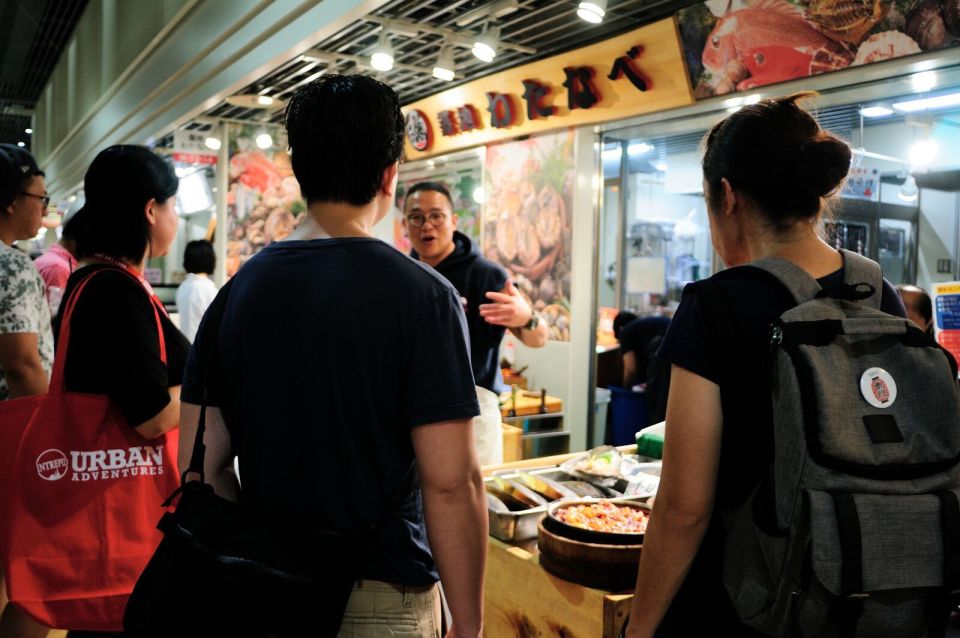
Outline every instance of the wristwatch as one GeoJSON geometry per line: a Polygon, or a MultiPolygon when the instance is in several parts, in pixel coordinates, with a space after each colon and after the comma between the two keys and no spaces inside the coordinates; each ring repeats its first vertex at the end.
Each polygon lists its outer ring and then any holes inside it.
{"type": "Polygon", "coordinates": [[[540,320],[540,315],[536,311],[531,309],[531,318],[527,323],[522,326],[522,329],[533,330],[537,328],[539,324],[540,320]]]}

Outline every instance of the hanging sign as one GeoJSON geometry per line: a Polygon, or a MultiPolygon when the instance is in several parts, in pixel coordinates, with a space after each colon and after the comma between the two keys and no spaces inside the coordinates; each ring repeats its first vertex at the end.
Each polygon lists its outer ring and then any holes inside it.
{"type": "Polygon", "coordinates": [[[691,104],[693,99],[682,55],[676,24],[673,18],[668,18],[603,42],[501,72],[454,88],[408,105],[403,109],[407,123],[406,157],[411,161],[463,148],[554,129],[615,120],[691,104]]]}
{"type": "Polygon", "coordinates": [[[191,164],[217,164],[217,152],[206,147],[205,140],[211,133],[198,131],[178,129],[174,133],[174,140],[172,158],[176,161],[191,164]]]}

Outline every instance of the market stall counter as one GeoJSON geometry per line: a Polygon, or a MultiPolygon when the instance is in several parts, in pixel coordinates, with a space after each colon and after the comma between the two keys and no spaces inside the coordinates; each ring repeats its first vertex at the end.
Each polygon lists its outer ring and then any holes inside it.
{"type": "Polygon", "coordinates": [[[600,502],[598,496],[643,519],[647,496],[655,492],[659,477],[659,462],[636,456],[636,445],[614,448],[606,447],[587,453],[578,453],[513,462],[482,468],[487,487],[491,532],[487,562],[485,592],[485,637],[496,638],[537,636],[571,638],[590,637],[619,638],[625,627],[632,599],[632,588],[641,549],[638,544],[608,545],[605,537],[623,536],[583,529],[577,541],[569,538],[555,528],[565,526],[557,521],[572,503],[591,508],[600,502]],[[595,481],[587,481],[589,474],[578,470],[594,472],[595,481]],[[549,502],[559,489],[564,496],[549,502]],[[511,499],[527,500],[526,508],[511,499]],[[572,488],[580,492],[572,494],[566,492],[572,488]]]}

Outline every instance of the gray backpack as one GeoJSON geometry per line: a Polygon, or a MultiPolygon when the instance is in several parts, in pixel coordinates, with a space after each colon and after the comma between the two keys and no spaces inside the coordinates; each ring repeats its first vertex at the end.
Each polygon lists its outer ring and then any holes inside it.
{"type": "Polygon", "coordinates": [[[798,302],[771,326],[770,389],[775,458],[767,476],[743,506],[722,513],[727,535],[724,562],[724,584],[740,617],[748,626],[770,635],[815,638],[873,636],[889,638],[944,634],[946,620],[960,588],[960,407],[955,361],[912,322],[879,311],[883,280],[877,263],[844,251],[844,286],[827,292],[801,268],[783,260],[763,260],[752,264],[787,288],[798,302]]]}

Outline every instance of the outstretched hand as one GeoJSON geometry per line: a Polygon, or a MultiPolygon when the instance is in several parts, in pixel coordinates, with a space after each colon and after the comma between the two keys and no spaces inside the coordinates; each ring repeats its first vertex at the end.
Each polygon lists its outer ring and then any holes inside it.
{"type": "Polygon", "coordinates": [[[479,309],[480,316],[488,323],[509,328],[519,328],[525,326],[531,319],[533,310],[513,283],[512,279],[508,279],[503,289],[499,292],[486,292],[486,296],[492,303],[480,304],[479,309]]]}

